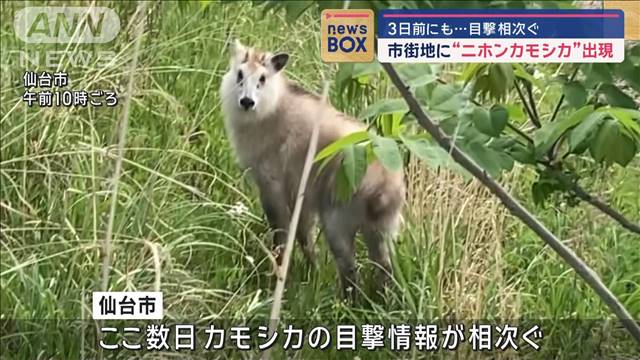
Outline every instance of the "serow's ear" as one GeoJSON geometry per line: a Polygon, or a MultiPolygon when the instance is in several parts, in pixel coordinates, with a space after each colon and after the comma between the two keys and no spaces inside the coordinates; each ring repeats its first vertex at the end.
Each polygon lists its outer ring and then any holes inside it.
{"type": "Polygon", "coordinates": [[[246,61],[247,53],[248,55],[247,48],[237,39],[235,39],[231,44],[231,57],[238,62],[241,63],[246,61]]]}
{"type": "Polygon", "coordinates": [[[278,53],[270,58],[270,62],[275,72],[278,72],[283,69],[287,62],[288,62],[289,56],[288,54],[284,53],[278,53]]]}

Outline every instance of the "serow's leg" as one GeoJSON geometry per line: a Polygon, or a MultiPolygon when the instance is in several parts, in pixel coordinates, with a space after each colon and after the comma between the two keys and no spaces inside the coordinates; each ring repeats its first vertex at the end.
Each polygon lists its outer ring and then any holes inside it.
{"type": "Polygon", "coordinates": [[[373,263],[376,268],[375,271],[375,281],[378,286],[378,290],[384,291],[385,288],[389,286],[392,278],[392,268],[388,249],[385,242],[385,237],[382,232],[372,229],[363,229],[363,235],[368,251],[369,258],[373,263]]]}
{"type": "Polygon", "coordinates": [[[313,237],[313,230],[315,223],[313,215],[307,207],[303,207],[298,224],[296,235],[297,240],[300,245],[303,254],[311,268],[315,269],[317,265],[316,260],[315,245],[313,237]]]}
{"type": "Polygon", "coordinates": [[[323,224],[325,236],[336,263],[342,288],[342,297],[353,302],[356,302],[357,282],[357,272],[355,260],[355,241],[356,227],[350,221],[348,214],[343,211],[335,210],[331,210],[323,214],[323,224]]]}
{"type": "Polygon", "coordinates": [[[281,186],[260,184],[260,200],[268,222],[273,233],[273,243],[272,248],[278,265],[281,265],[290,219],[290,211],[286,199],[282,190],[281,186]]]}

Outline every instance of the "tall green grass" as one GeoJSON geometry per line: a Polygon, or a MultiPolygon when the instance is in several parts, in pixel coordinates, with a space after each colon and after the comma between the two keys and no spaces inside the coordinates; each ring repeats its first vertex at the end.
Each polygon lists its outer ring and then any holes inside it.
{"type": "MultiPolygon", "coordinates": [[[[114,225],[112,269],[109,290],[163,290],[166,320],[205,324],[214,321],[251,322],[268,317],[274,280],[264,245],[271,239],[252,185],[235,163],[223,131],[218,86],[227,65],[226,45],[232,36],[261,48],[287,51],[292,55],[287,74],[314,91],[324,78],[333,79],[336,68],[319,60],[319,17],[309,12],[292,24],[280,14],[267,13],[246,3],[212,3],[204,9],[196,2],[159,2],[150,7],[133,94],[124,93],[133,39],[128,21],[135,9],[134,3],[106,2],[100,5],[115,8],[122,21],[122,31],[115,42],[98,46],[81,45],[83,50],[114,50],[118,54],[112,67],[75,67],[64,64],[74,89],[116,88],[121,100],[130,95],[133,99],[114,225]]],[[[372,293],[370,282],[363,282],[362,303],[348,307],[338,299],[336,272],[323,240],[319,241],[319,270],[309,271],[298,251],[293,260],[283,307],[283,323],[332,326],[343,324],[529,319],[541,322],[546,335],[539,353],[473,354],[467,345],[457,354],[440,351],[429,355],[414,351],[394,354],[390,350],[322,353],[308,349],[286,354],[293,359],[326,358],[486,358],[638,358],[640,351],[594,294],[538,238],[510,216],[479,184],[411,162],[407,170],[410,192],[405,226],[394,247],[395,286],[385,299],[372,293]]],[[[12,50],[43,51],[56,45],[24,44],[14,36],[12,18],[24,3],[1,3],[2,75],[0,130],[0,200],[2,359],[94,358],[98,353],[93,339],[80,340],[80,330],[71,327],[70,320],[85,320],[83,332],[96,332],[90,320],[91,292],[100,288],[101,242],[104,238],[111,197],[110,186],[120,108],[64,109],[27,108],[21,101],[23,71],[50,69],[22,67],[12,50]]],[[[634,316],[640,318],[640,240],[587,206],[570,207],[561,202],[535,211],[540,218],[594,267],[634,316]]],[[[602,170],[589,186],[636,221],[640,212],[640,170],[637,161],[627,169],[602,170]]],[[[355,116],[371,101],[394,93],[386,81],[378,81],[367,93],[349,97],[332,91],[332,101],[355,116]]],[[[535,175],[519,169],[501,179],[533,210],[528,191],[535,175]]],[[[371,269],[362,246],[357,250],[361,273],[366,281],[371,269]]],[[[239,353],[209,353],[202,358],[239,358],[239,353]]],[[[129,358],[133,354],[124,352],[116,357],[129,358]]],[[[273,358],[283,358],[282,349],[273,358]]]]}

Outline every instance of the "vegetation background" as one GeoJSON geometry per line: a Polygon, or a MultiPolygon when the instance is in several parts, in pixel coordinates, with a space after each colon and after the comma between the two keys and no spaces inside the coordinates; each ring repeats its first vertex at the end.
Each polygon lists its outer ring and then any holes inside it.
{"type": "MultiPolygon", "coordinates": [[[[150,2],[133,91],[126,93],[127,71],[132,55],[134,2],[105,1],[99,4],[116,10],[122,23],[121,33],[112,43],[77,47],[93,54],[109,49],[118,54],[111,65],[62,63],[73,89],[117,89],[120,98],[133,97],[115,218],[109,291],[162,290],[167,322],[253,324],[268,317],[273,286],[272,269],[264,250],[270,236],[252,185],[236,165],[223,131],[218,86],[228,62],[226,45],[233,36],[262,49],[287,51],[291,56],[286,75],[317,92],[324,78],[332,81],[331,103],[353,116],[383,119],[385,111],[369,109],[381,100],[399,97],[389,80],[375,73],[320,62],[319,12],[305,10],[312,2],[295,2],[300,8],[283,11],[245,2],[150,2]]],[[[282,322],[304,326],[348,324],[491,320],[505,323],[525,319],[541,324],[545,337],[539,352],[472,353],[468,343],[456,353],[441,351],[430,355],[415,350],[395,354],[389,349],[321,353],[310,349],[285,353],[291,359],[330,358],[451,358],[638,359],[640,350],[591,290],[543,242],[513,217],[477,182],[446,166],[438,167],[403,152],[409,191],[405,226],[393,248],[396,283],[386,300],[372,294],[365,281],[372,268],[361,245],[357,254],[365,286],[362,303],[351,307],[339,301],[335,269],[322,238],[319,242],[319,270],[309,270],[296,248],[285,295],[282,322]]],[[[94,336],[96,325],[91,319],[91,292],[100,288],[101,252],[112,194],[111,183],[121,108],[29,108],[22,102],[24,70],[50,70],[21,64],[15,51],[66,50],[66,45],[26,44],[15,38],[12,19],[16,11],[33,2],[2,2],[0,35],[2,55],[0,137],[0,224],[1,256],[0,267],[2,338],[1,359],[70,359],[143,357],[143,353],[99,353],[94,336]]],[[[532,187],[541,177],[534,167],[516,164],[499,172],[499,179],[560,238],[590,264],[636,319],[640,319],[640,238],[590,206],[563,195],[546,196],[544,205],[532,198],[532,187]]],[[[581,184],[636,223],[640,218],[640,165],[637,154],[627,166],[601,164],[584,155],[573,159],[582,171],[581,184]]],[[[553,65],[533,66],[534,93],[541,118],[550,118],[574,67],[553,65]]],[[[502,90],[501,99],[515,125],[524,130],[529,120],[514,87],[502,90]]],[[[465,83],[463,64],[422,67],[424,72],[462,89],[465,83]]],[[[252,353],[227,352],[189,353],[193,358],[252,358],[252,353]]],[[[576,109],[564,104],[558,116],[566,116],[576,109]]],[[[638,99],[634,89],[625,89],[629,98],[638,99]]],[[[284,351],[276,348],[273,358],[284,358],[284,351]]]]}

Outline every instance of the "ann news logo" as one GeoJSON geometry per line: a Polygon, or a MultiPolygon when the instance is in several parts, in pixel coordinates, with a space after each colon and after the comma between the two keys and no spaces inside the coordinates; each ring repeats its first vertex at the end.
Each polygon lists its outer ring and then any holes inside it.
{"type": "Polygon", "coordinates": [[[27,43],[108,43],[116,37],[120,29],[120,19],[113,9],[102,7],[63,7],[45,6],[43,7],[25,7],[17,12],[14,19],[14,29],[17,37],[27,43]]]}
{"type": "Polygon", "coordinates": [[[374,14],[372,10],[366,9],[350,9],[346,10],[332,9],[327,9],[322,12],[321,17],[322,36],[321,43],[321,57],[324,62],[370,62],[374,60],[375,53],[374,44],[374,14]]]}

